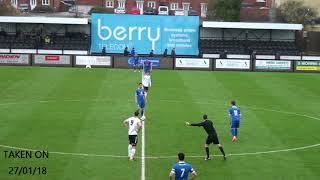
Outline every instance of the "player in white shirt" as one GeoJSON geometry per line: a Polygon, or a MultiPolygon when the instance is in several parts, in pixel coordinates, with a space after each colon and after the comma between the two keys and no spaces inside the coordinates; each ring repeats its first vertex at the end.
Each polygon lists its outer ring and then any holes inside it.
{"type": "Polygon", "coordinates": [[[150,86],[151,88],[151,77],[150,73],[145,73],[142,77],[142,84],[144,88],[145,92],[145,95],[146,97],[149,89],[150,86]]]}
{"type": "Polygon", "coordinates": [[[134,116],[127,119],[123,121],[123,125],[128,128],[129,141],[128,150],[128,156],[130,161],[132,161],[134,160],[135,150],[136,152],[136,147],[138,140],[138,133],[142,126],[141,120],[140,120],[138,116],[139,116],[139,111],[136,111],[134,114],[134,116]]]}

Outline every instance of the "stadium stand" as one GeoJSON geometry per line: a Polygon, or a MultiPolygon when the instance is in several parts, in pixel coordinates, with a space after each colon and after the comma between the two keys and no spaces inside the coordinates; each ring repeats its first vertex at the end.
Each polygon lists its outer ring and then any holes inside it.
{"type": "Polygon", "coordinates": [[[299,54],[299,51],[295,43],[296,42],[280,41],[270,41],[248,40],[226,40],[204,39],[200,39],[200,49],[201,49],[203,53],[212,54],[219,53],[225,50],[229,53],[232,54],[250,54],[254,51],[259,54],[263,54],[270,55],[278,53],[282,55],[295,55],[299,54]]]}
{"type": "Polygon", "coordinates": [[[0,38],[0,49],[39,49],[62,50],[88,50],[90,45],[90,38],[88,30],[89,28],[88,19],[82,18],[66,18],[36,17],[8,17],[4,16],[0,18],[0,25],[1,29],[0,38]]]}
{"type": "MultiPolygon", "coordinates": [[[[204,21],[200,30],[199,50],[200,54],[221,54],[222,52],[226,54],[252,54],[252,53],[268,55],[296,55],[300,54],[300,49],[296,44],[296,36],[295,32],[302,30],[302,25],[294,24],[260,23],[223,22],[218,22],[204,21]]],[[[89,51],[91,39],[90,34],[90,25],[87,18],[72,18],[32,17],[8,17],[4,16],[0,18],[0,49],[29,49],[60,50],[89,51]]]]}
{"type": "Polygon", "coordinates": [[[200,30],[200,37],[199,46],[202,54],[215,54],[223,52],[227,52],[229,54],[252,54],[254,51],[256,54],[275,55],[275,54],[282,55],[297,55],[301,52],[296,44],[296,31],[302,30],[302,25],[296,24],[265,23],[253,23],[231,22],[216,22],[204,21],[202,26],[200,30]]]}

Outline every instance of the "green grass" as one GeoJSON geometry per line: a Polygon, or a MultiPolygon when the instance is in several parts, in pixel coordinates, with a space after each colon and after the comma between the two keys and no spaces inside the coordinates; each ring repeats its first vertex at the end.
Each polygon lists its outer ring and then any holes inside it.
{"type": "MultiPolygon", "coordinates": [[[[150,99],[147,105],[146,136],[146,156],[171,156],[163,159],[146,159],[146,180],[166,180],[172,166],[176,161],[175,157],[178,152],[185,152],[187,162],[191,163],[199,175],[197,179],[206,180],[216,179],[245,180],[267,179],[265,180],[291,179],[315,180],[320,178],[320,146],[293,151],[241,156],[230,156],[226,162],[220,157],[214,157],[212,161],[204,161],[204,141],[206,136],[202,128],[184,127],[184,121],[199,122],[204,112],[214,121],[221,142],[227,154],[233,154],[269,151],[301,147],[320,143],[319,129],[320,125],[320,74],[223,72],[173,71],[154,71],[153,76],[153,85],[149,94],[150,99]],[[242,118],[239,143],[232,144],[229,131],[227,110],[229,106],[229,101],[236,99],[242,111],[242,118]],[[202,156],[192,158],[187,156],[202,156]]],[[[62,155],[49,152],[63,152],[127,156],[127,130],[120,125],[124,119],[132,115],[135,107],[133,94],[141,74],[126,70],[100,69],[41,68],[0,67],[0,144],[19,147],[46,150],[50,153],[49,159],[6,159],[3,152],[9,148],[0,147],[0,180],[30,179],[59,180],[139,180],[141,169],[140,158],[135,162],[129,162],[126,158],[62,155]],[[24,176],[8,175],[10,166],[47,167],[47,175],[24,176]]],[[[141,147],[141,137],[136,155],[140,157],[141,147]]],[[[211,153],[216,155],[220,153],[211,145],[211,153]]]]}

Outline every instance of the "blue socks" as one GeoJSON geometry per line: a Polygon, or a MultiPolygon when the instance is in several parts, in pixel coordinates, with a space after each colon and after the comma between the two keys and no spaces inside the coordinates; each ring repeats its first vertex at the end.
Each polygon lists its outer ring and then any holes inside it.
{"type": "Polygon", "coordinates": [[[232,136],[236,136],[237,138],[238,133],[238,129],[234,128],[232,128],[231,131],[232,136]]]}

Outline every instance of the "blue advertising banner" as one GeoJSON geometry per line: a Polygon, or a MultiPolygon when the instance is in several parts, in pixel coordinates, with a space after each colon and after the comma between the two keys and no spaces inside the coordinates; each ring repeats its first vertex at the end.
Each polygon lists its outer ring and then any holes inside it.
{"type": "Polygon", "coordinates": [[[152,48],[155,54],[162,54],[167,47],[169,55],[174,47],[177,55],[198,55],[199,17],[195,16],[158,16],[111,14],[98,14],[92,13],[91,30],[92,35],[91,40],[91,53],[101,53],[103,47],[106,47],[106,53],[123,53],[125,47],[128,47],[129,51],[134,47],[136,52],[139,54],[149,54],[152,48]]]}
{"type": "MultiPolygon", "coordinates": [[[[138,65],[142,67],[143,63],[147,60],[151,61],[152,65],[152,67],[158,67],[159,69],[161,60],[160,58],[152,57],[138,57],[138,65]]],[[[128,58],[128,63],[129,67],[132,67],[134,63],[134,58],[136,57],[132,57],[128,58]]]]}

